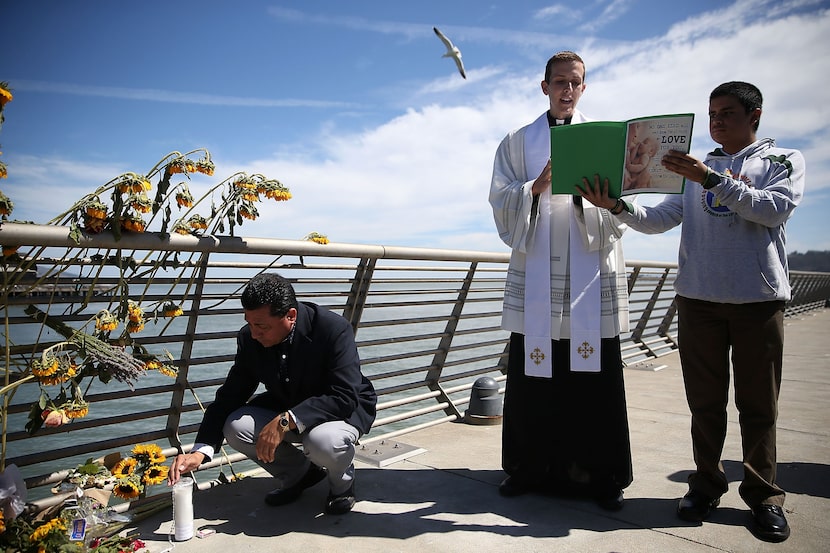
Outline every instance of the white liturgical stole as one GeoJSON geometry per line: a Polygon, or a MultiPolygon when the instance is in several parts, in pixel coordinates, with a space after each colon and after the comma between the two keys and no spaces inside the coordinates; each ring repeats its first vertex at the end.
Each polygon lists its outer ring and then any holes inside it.
{"type": "MultiPolygon", "coordinates": [[[[525,375],[552,379],[551,234],[556,241],[568,239],[570,282],[570,311],[571,371],[600,372],[600,357],[601,323],[599,251],[589,252],[582,237],[586,226],[578,220],[571,196],[560,197],[556,202],[551,202],[551,194],[547,192],[539,195],[535,232],[526,257],[524,309],[525,359],[525,375]],[[551,233],[551,223],[555,230],[551,233]]],[[[549,158],[549,128],[545,125],[535,125],[529,129],[525,139],[525,159],[528,176],[539,174],[549,158]],[[547,136],[538,136],[542,127],[547,136]]]]}

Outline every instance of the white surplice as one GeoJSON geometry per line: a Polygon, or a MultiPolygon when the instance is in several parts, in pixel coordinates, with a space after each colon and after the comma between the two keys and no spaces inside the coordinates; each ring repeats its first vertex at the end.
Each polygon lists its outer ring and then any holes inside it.
{"type": "MultiPolygon", "coordinates": [[[[550,377],[550,340],[572,339],[572,370],[599,370],[599,339],[617,336],[628,329],[628,303],[625,268],[620,239],[626,227],[609,214],[583,200],[583,207],[573,206],[572,196],[542,194],[535,203],[531,192],[532,184],[550,157],[550,133],[546,114],[504,138],[496,154],[490,192],[490,200],[500,238],[513,249],[505,289],[502,329],[524,334],[526,339],[526,366],[528,375],[550,377]],[[568,261],[581,258],[576,274],[568,261]],[[591,311],[590,315],[584,316],[580,309],[591,311]],[[571,291],[571,280],[576,284],[571,291]]],[[[578,110],[571,121],[573,125],[587,120],[578,110]]]]}

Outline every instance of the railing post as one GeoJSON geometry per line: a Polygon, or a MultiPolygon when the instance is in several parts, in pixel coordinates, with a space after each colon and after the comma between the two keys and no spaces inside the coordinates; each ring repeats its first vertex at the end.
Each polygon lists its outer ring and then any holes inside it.
{"type": "Polygon", "coordinates": [[[441,386],[440,380],[445,362],[452,344],[453,338],[472,284],[478,262],[472,262],[463,282],[446,325],[436,353],[433,358],[430,369],[425,378],[425,382],[430,390],[440,392],[436,399],[440,402],[446,402],[448,406],[444,411],[449,415],[454,415],[460,419],[462,414],[451,400],[441,386]]]}
{"type": "Polygon", "coordinates": [[[664,287],[670,271],[670,269],[666,268],[659,279],[657,284],[651,295],[635,328],[631,334],[631,340],[636,343],[642,348],[647,350],[651,353],[653,357],[656,357],[652,349],[642,341],[642,337],[645,331],[661,293],[664,287]]]}
{"type": "Polygon", "coordinates": [[[178,434],[178,430],[180,423],[185,392],[188,386],[189,360],[191,356],[201,303],[210,253],[204,251],[199,262],[195,289],[192,297],[186,332],[182,342],[179,367],[175,388],[172,394],[169,414],[167,418],[166,431],[170,445],[181,450],[181,441],[178,434]]]}
{"type": "Polygon", "coordinates": [[[368,293],[376,265],[377,259],[363,257],[360,261],[357,267],[344,310],[343,315],[350,323],[356,336],[368,293]]]}

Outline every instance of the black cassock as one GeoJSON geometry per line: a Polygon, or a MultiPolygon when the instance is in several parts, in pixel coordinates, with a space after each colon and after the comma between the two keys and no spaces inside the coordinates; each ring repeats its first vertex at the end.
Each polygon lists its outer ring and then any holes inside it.
{"type": "Polygon", "coordinates": [[[552,352],[553,378],[530,377],[524,374],[524,336],[512,332],[509,353],[506,390],[504,399],[502,445],[502,466],[506,473],[525,482],[533,489],[543,492],[569,494],[595,494],[627,487],[632,481],[632,467],[621,354],[619,338],[601,339],[601,372],[570,372],[570,340],[554,340],[552,352]]]}

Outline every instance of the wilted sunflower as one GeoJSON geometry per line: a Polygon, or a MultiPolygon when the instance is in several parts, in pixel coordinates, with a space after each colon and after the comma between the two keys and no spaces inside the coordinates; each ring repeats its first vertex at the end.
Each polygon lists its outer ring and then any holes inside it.
{"type": "Polygon", "coordinates": [[[84,230],[91,234],[97,234],[103,231],[105,227],[107,222],[107,218],[102,218],[92,217],[88,215],[84,215],[84,230]]]}
{"type": "Polygon", "coordinates": [[[127,331],[130,333],[134,333],[139,332],[144,329],[145,323],[143,311],[139,305],[130,299],[128,305],[128,314],[127,331]]]}
{"type": "Polygon", "coordinates": [[[78,368],[73,359],[62,359],[58,364],[58,370],[52,374],[48,375],[40,375],[35,374],[40,382],[45,385],[56,385],[64,383],[76,376],[78,368]]]}
{"type": "Polygon", "coordinates": [[[195,165],[196,171],[209,176],[213,176],[215,169],[215,164],[211,161],[206,158],[197,161],[195,165]]]}
{"type": "Polygon", "coordinates": [[[239,207],[239,215],[245,219],[254,220],[259,216],[258,211],[256,207],[250,204],[245,204],[239,207]]]}
{"type": "Polygon", "coordinates": [[[100,219],[105,219],[107,215],[107,206],[96,198],[92,200],[88,201],[81,206],[85,216],[100,219]]]}
{"type": "Polygon", "coordinates": [[[161,311],[163,316],[169,318],[174,318],[182,315],[183,313],[182,307],[172,302],[166,302],[162,307],[161,311]]]}
{"type": "Polygon", "coordinates": [[[143,320],[143,311],[139,304],[132,300],[128,300],[128,317],[130,321],[139,321],[143,320]]]}
{"type": "Polygon", "coordinates": [[[264,194],[266,198],[273,199],[277,201],[286,201],[292,198],[289,189],[276,179],[272,179],[270,180],[266,180],[259,183],[258,190],[261,194],[264,194]]]}
{"type": "Polygon", "coordinates": [[[244,190],[256,190],[257,186],[253,179],[247,176],[239,176],[233,183],[234,187],[244,190]]]}
{"type": "Polygon", "coordinates": [[[130,231],[139,233],[143,232],[146,228],[146,223],[140,216],[133,214],[122,220],[122,228],[130,231]]]}
{"type": "Polygon", "coordinates": [[[179,207],[192,207],[194,200],[193,196],[187,188],[184,188],[176,193],[175,199],[179,207]]]}
{"type": "Polygon", "coordinates": [[[320,244],[324,245],[329,243],[328,237],[320,233],[316,232],[311,232],[303,239],[310,241],[320,244]]]}
{"type": "Polygon", "coordinates": [[[202,215],[194,214],[189,218],[188,223],[192,229],[202,230],[207,229],[207,221],[202,215]]]}
{"type": "Polygon", "coordinates": [[[138,213],[149,213],[152,209],[152,202],[143,190],[140,194],[133,194],[127,199],[127,204],[138,213]]]}
{"type": "Polygon", "coordinates": [[[191,229],[189,225],[185,222],[179,221],[173,226],[172,231],[178,234],[183,235],[191,235],[191,229]]]}
{"type": "Polygon", "coordinates": [[[152,189],[151,183],[143,176],[132,172],[121,175],[121,180],[116,183],[116,188],[118,192],[126,194],[138,193],[152,189]]]}
{"type": "Polygon", "coordinates": [[[168,364],[162,364],[158,369],[159,372],[164,375],[173,378],[177,377],[178,373],[178,368],[172,365],[168,364]]]}
{"type": "Polygon", "coordinates": [[[5,106],[5,104],[13,100],[13,96],[9,88],[8,82],[4,81],[0,81],[0,107],[5,106]]]}
{"type": "Polygon", "coordinates": [[[106,332],[116,329],[119,323],[117,318],[107,310],[103,310],[96,315],[96,324],[95,326],[96,330],[106,332]]]}
{"type": "Polygon", "coordinates": [[[11,214],[14,208],[14,204],[5,194],[0,191],[0,215],[6,216],[11,214]]]}
{"type": "Polygon", "coordinates": [[[34,359],[31,364],[32,374],[40,379],[40,378],[49,377],[57,373],[59,369],[59,362],[57,358],[53,356],[46,356],[38,359],[34,359]]]}
{"type": "Polygon", "coordinates": [[[89,411],[89,404],[84,401],[72,401],[62,406],[67,416],[71,419],[77,419],[85,417],[89,411]]]}

